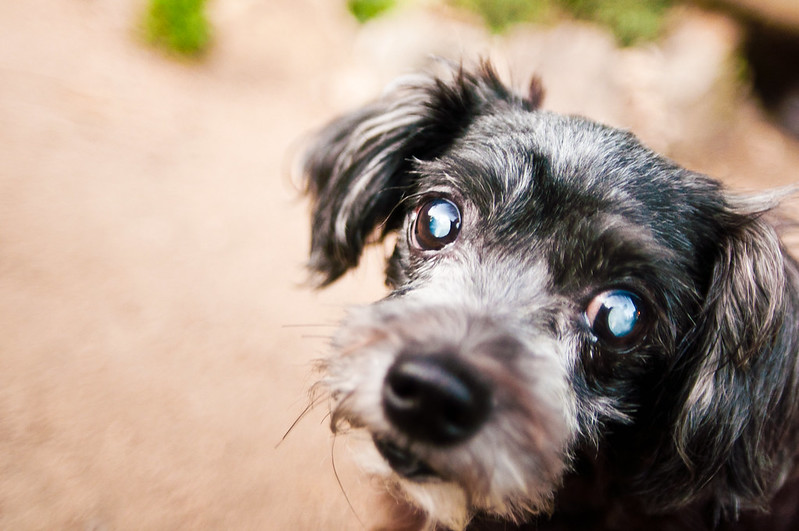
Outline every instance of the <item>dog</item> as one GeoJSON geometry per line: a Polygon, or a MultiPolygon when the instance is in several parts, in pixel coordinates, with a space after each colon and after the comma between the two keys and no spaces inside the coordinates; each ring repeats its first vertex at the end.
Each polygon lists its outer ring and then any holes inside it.
{"type": "Polygon", "coordinates": [[[317,286],[326,286],[357,265],[365,246],[396,234],[396,244],[385,269],[390,295],[369,306],[352,309],[332,339],[333,356],[321,362],[323,374],[314,391],[329,399],[332,432],[362,435],[377,460],[372,470],[398,502],[409,503],[423,516],[417,526],[430,529],[750,529],[799,529],[799,268],[782,243],[769,214],[789,191],[737,196],[712,179],[683,168],[643,146],[632,134],[578,117],[542,111],[543,88],[536,78],[524,97],[507,88],[488,61],[471,68],[453,67],[448,73],[402,79],[378,100],[325,125],[309,148],[303,167],[312,206],[310,265],[317,286]]]}

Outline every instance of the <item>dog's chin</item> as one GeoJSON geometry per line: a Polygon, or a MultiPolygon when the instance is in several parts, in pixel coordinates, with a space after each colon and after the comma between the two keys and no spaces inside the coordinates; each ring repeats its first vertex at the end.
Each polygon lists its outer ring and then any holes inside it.
{"type": "Polygon", "coordinates": [[[374,447],[387,466],[383,472],[389,475],[386,485],[397,499],[406,501],[411,506],[421,510],[427,520],[422,529],[441,529],[460,530],[465,528],[473,516],[473,510],[470,506],[467,493],[458,482],[446,479],[443,473],[438,471],[408,448],[382,436],[373,436],[374,447]]]}
{"type": "Polygon", "coordinates": [[[424,457],[425,451],[414,451],[414,445],[384,434],[372,434],[371,439],[376,452],[373,457],[381,459],[382,466],[372,468],[385,482],[396,498],[406,501],[427,515],[429,529],[464,529],[477,512],[512,521],[519,521],[534,514],[546,513],[551,510],[553,484],[538,483],[538,491],[524,489],[495,492],[488,490],[475,490],[474,481],[465,477],[459,477],[458,471],[433,458],[429,460],[424,457]]]}

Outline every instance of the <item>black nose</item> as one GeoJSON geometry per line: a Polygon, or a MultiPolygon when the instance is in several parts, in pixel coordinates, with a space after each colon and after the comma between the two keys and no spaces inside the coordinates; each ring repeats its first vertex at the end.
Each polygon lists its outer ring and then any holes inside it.
{"type": "Polygon", "coordinates": [[[485,421],[491,409],[491,389],[461,361],[452,355],[440,356],[401,355],[388,371],[383,387],[383,407],[386,415],[395,427],[414,439],[439,445],[447,445],[464,441],[476,432],[485,421]]]}

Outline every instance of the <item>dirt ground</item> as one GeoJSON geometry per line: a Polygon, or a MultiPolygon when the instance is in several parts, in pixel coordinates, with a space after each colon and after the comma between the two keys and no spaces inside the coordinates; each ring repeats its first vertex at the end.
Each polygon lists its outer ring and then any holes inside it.
{"type": "Polygon", "coordinates": [[[305,135],[335,114],[373,97],[394,76],[428,64],[430,53],[457,59],[494,58],[504,76],[520,88],[532,72],[540,73],[548,90],[547,108],[582,114],[636,131],[649,144],[694,168],[714,174],[736,188],[757,189],[799,181],[797,145],[763,120],[755,104],[728,82],[737,69],[731,55],[741,34],[725,18],[686,10],[675,17],[662,44],[617,51],[610,36],[590,26],[569,24],[553,28],[521,27],[503,38],[488,36],[468,18],[439,9],[412,8],[359,28],[336,1],[320,0],[215,0],[211,5],[216,41],[211,54],[202,63],[174,61],[142,44],[135,29],[142,2],[109,0],[0,1],[0,382],[0,529],[357,529],[373,515],[368,482],[351,466],[344,441],[333,446],[322,407],[304,418],[280,445],[282,436],[306,406],[313,360],[325,355],[326,340],[346,306],[381,296],[381,248],[368,254],[363,268],[323,293],[303,287],[309,213],[292,176],[292,162],[305,135]],[[330,463],[335,453],[341,488],[330,463]]]}

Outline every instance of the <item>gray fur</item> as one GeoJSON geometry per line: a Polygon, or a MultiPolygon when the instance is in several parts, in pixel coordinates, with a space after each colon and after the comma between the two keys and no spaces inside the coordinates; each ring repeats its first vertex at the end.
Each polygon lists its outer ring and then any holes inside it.
{"type": "MultiPolygon", "coordinates": [[[[690,510],[709,525],[735,519],[740,510],[766,508],[792,470],[797,447],[797,352],[799,348],[799,272],[763,213],[777,204],[776,194],[753,199],[734,198],[715,181],[684,169],[646,149],[631,134],[575,117],[562,116],[539,110],[540,87],[527,101],[507,91],[487,64],[481,70],[402,85],[378,101],[327,126],[309,152],[306,170],[314,208],[311,268],[325,285],[356,265],[369,236],[400,235],[386,273],[393,292],[384,300],[353,312],[341,326],[318,388],[330,395],[333,430],[361,430],[433,472],[424,477],[404,477],[384,465],[385,480],[442,526],[463,528],[475,517],[490,516],[516,522],[536,518],[541,529],[571,510],[568,493],[590,476],[602,478],[603,488],[617,490],[629,525],[651,515],[690,510]],[[407,435],[388,418],[384,401],[387,373],[408,352],[428,358],[447,355],[487,382],[491,390],[491,414],[475,434],[456,444],[436,444],[407,435]],[[630,347],[607,346],[586,323],[586,306],[598,293],[620,287],[644,300],[646,333],[630,347]],[[418,247],[413,235],[419,209],[433,198],[446,197],[460,208],[462,225],[456,241],[436,251],[418,247]]],[[[581,528],[603,528],[596,521],[581,528]]]]}

